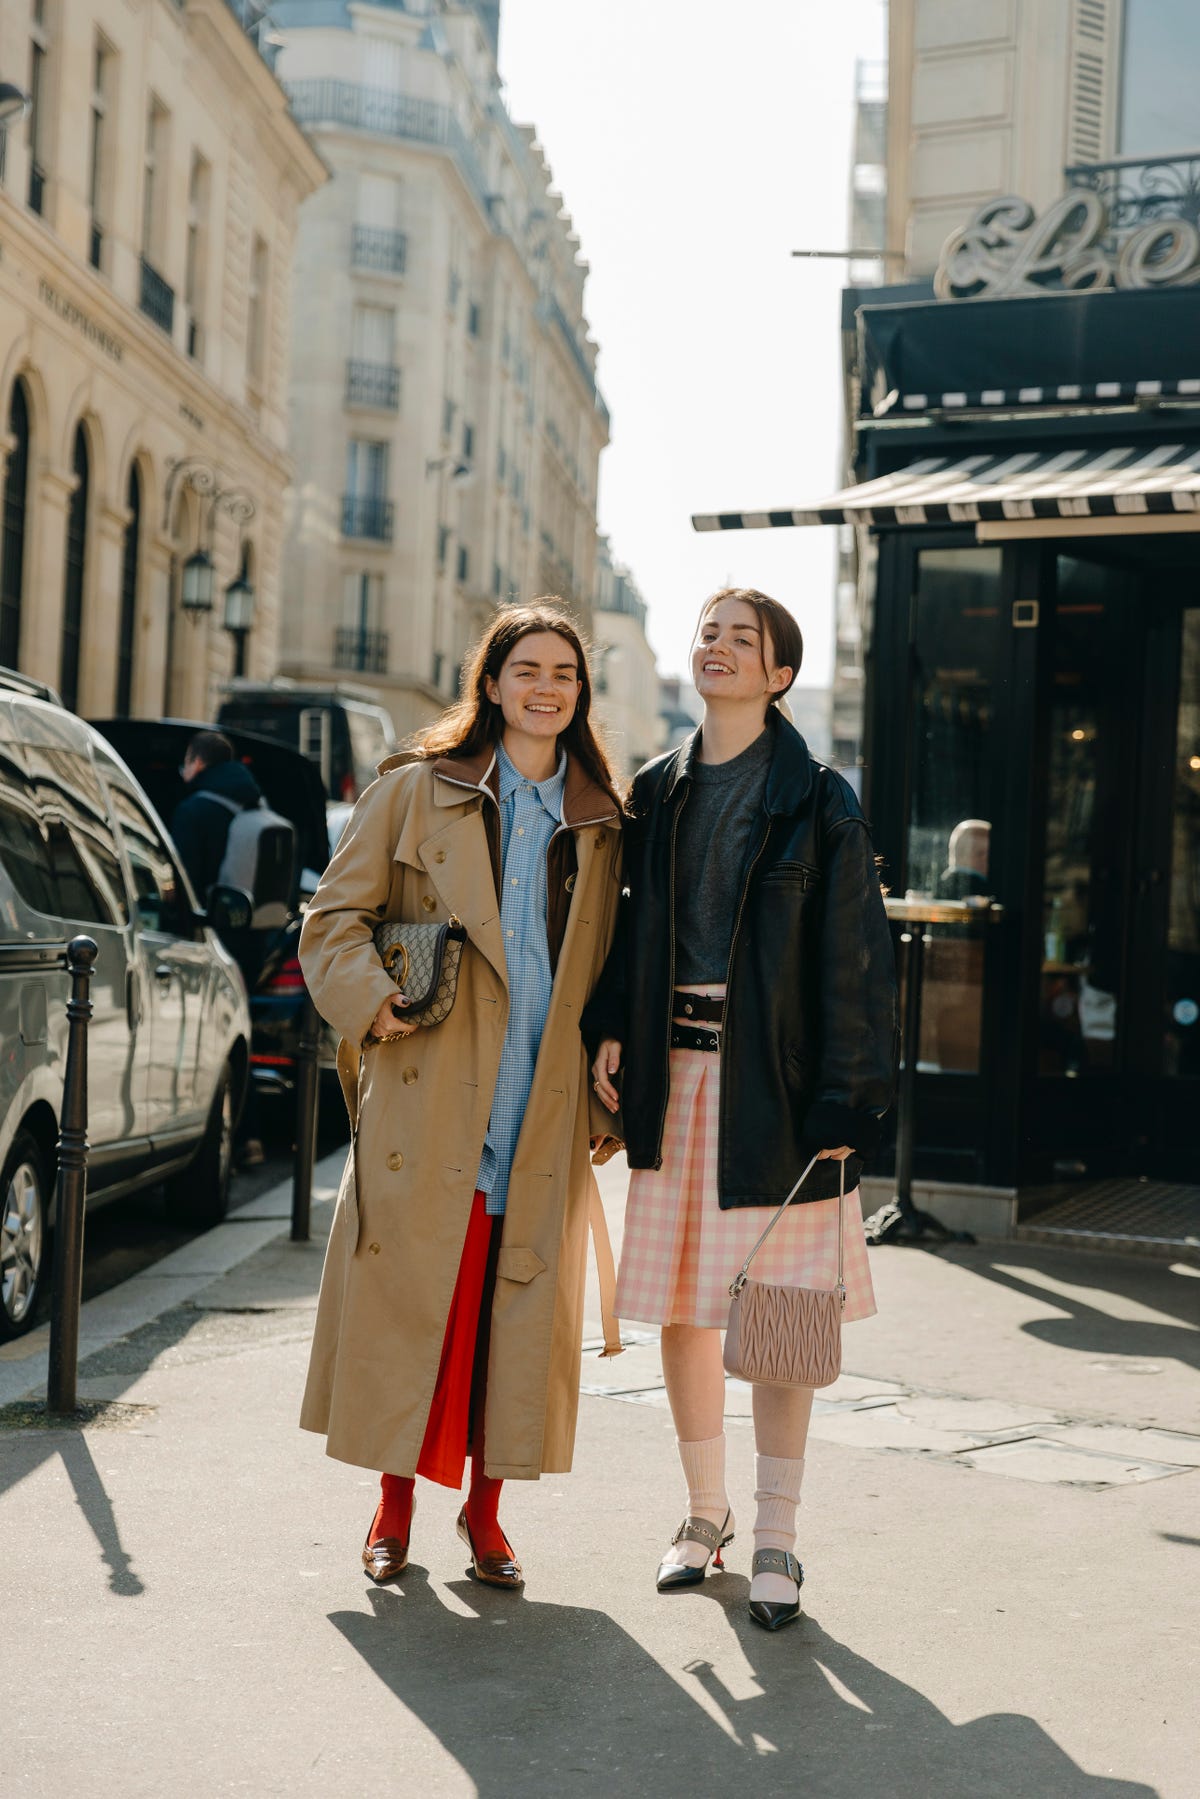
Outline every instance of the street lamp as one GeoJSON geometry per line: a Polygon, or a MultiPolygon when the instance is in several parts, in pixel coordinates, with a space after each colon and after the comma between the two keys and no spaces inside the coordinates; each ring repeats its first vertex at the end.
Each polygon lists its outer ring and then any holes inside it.
{"type": "Polygon", "coordinates": [[[194,620],[213,611],[215,569],[211,558],[203,548],[199,548],[188,557],[183,566],[181,584],[181,606],[185,613],[194,620]]]}
{"type": "Polygon", "coordinates": [[[17,123],[27,115],[32,105],[30,94],[15,84],[0,80],[0,132],[5,131],[9,126],[17,123]]]}
{"type": "Polygon", "coordinates": [[[253,587],[243,571],[225,590],[223,628],[234,638],[235,650],[234,677],[241,677],[245,674],[246,640],[253,627],[256,599],[253,587]]]}

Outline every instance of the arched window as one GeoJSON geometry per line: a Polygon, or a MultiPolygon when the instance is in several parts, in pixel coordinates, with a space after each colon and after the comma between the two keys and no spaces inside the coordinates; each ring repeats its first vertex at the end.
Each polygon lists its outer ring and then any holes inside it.
{"type": "Polygon", "coordinates": [[[76,710],[78,699],[85,568],[89,475],[89,459],[85,432],[81,424],[75,432],[73,466],[76,484],[69,503],[66,532],[63,618],[62,622],[59,687],[64,704],[70,710],[76,710]]]}
{"type": "Polygon", "coordinates": [[[122,565],[121,596],[117,660],[116,715],[120,717],[130,716],[132,702],[141,520],[141,481],[136,464],[131,465],[127,493],[128,521],[124,530],[122,565]]]}
{"type": "Polygon", "coordinates": [[[18,667],[24,568],[25,531],[30,443],[29,409],[24,384],[18,380],[14,386],[9,410],[8,429],[14,443],[7,460],[0,548],[0,665],[12,668],[18,667]]]}

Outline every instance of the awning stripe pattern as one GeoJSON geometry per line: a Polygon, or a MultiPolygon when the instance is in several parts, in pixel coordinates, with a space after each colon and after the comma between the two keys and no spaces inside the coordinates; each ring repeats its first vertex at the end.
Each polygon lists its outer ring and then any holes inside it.
{"type": "Polygon", "coordinates": [[[961,459],[925,458],[867,483],[847,487],[809,507],[693,515],[693,528],[701,532],[849,523],[880,527],[978,523],[988,521],[1101,517],[1132,514],[1200,512],[1200,445],[1114,447],[1101,453],[1079,448],[1053,453],[1026,450],[1010,455],[978,454],[961,459]]]}
{"type": "Polygon", "coordinates": [[[1200,377],[1161,380],[1113,381],[935,393],[905,392],[889,406],[876,408],[876,416],[884,416],[886,412],[924,413],[934,411],[987,410],[1063,405],[1090,405],[1103,402],[1126,402],[1152,398],[1182,398],[1197,399],[1200,395],[1200,377]]]}

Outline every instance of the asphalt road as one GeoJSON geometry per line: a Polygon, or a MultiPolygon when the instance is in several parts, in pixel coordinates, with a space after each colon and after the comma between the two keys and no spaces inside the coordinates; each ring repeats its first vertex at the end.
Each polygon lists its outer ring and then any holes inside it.
{"type": "MultiPolygon", "coordinates": [[[[85,1302],[126,1280],[201,1234],[194,1227],[184,1226],[171,1218],[162,1189],[155,1186],[87,1213],[82,1297],[85,1302]]],[[[292,1173],[293,1127],[289,1104],[262,1105],[266,1162],[259,1168],[234,1174],[230,1210],[236,1210],[292,1173]]],[[[348,1137],[343,1109],[335,1094],[324,1105],[321,1116],[319,1154],[326,1154],[348,1137]]],[[[49,1316],[50,1283],[47,1279],[37,1313],[38,1324],[49,1316]]]]}

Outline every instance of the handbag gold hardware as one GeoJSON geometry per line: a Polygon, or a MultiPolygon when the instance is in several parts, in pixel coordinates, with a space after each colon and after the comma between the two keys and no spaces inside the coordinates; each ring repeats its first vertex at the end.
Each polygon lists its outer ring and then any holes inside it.
{"type": "MultiPolygon", "coordinates": [[[[467,933],[460,919],[454,914],[444,924],[421,924],[406,922],[385,922],[376,927],[372,936],[383,966],[408,998],[405,1019],[419,1026],[430,1026],[443,1021],[454,1004],[460,964],[467,933]]],[[[367,1040],[372,1043],[404,1042],[405,1032],[367,1040]]]]}
{"type": "Polygon", "coordinates": [[[403,989],[408,981],[411,963],[408,947],[402,942],[397,942],[384,952],[382,959],[385,970],[396,978],[398,986],[403,989]]]}

